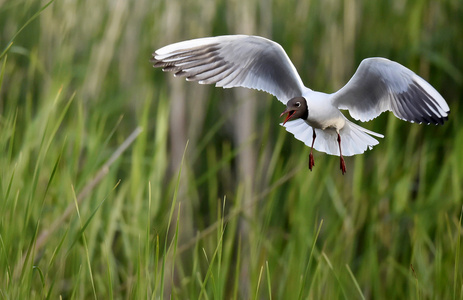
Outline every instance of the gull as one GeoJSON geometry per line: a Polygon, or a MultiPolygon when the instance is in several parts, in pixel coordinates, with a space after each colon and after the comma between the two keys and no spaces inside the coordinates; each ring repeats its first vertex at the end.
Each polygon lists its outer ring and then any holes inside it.
{"type": "Polygon", "coordinates": [[[355,73],[345,86],[336,92],[329,94],[312,90],[304,85],[296,69],[281,45],[271,40],[259,36],[239,35],[230,35],[193,39],[168,45],[155,51],[151,60],[154,67],[160,67],[164,71],[174,72],[174,76],[186,77],[186,81],[196,81],[202,84],[213,84],[222,88],[242,87],[264,91],[273,95],[287,107],[280,116],[288,115],[281,125],[297,139],[310,146],[309,167],[311,171],[314,165],[313,149],[340,157],[340,168],[343,176],[347,170],[343,156],[350,156],[363,153],[379,143],[373,136],[383,138],[384,136],[366,129],[348,120],[340,110],[348,110],[351,117],[364,122],[375,118],[385,111],[391,111],[397,118],[414,123],[442,124],[447,120],[450,109],[443,97],[427,82],[409,69],[396,62],[380,57],[367,58],[362,61],[355,73]]]}

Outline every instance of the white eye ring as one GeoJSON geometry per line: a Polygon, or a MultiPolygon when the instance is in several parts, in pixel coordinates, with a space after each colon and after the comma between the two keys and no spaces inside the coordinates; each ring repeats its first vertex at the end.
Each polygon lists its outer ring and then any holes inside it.
{"type": "Polygon", "coordinates": [[[301,105],[301,103],[300,102],[296,102],[296,107],[300,107],[301,105]]]}

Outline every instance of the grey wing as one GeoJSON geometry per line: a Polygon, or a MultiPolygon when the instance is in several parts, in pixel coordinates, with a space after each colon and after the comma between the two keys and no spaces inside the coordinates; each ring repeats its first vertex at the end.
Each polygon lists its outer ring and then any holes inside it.
{"type": "Polygon", "coordinates": [[[189,40],[169,45],[154,51],[152,61],[154,67],[161,67],[165,71],[175,72],[175,76],[185,76],[188,81],[197,81],[201,84],[215,84],[220,87],[228,88],[240,86],[264,91],[274,95],[283,103],[296,96],[301,96],[304,86],[294,66],[281,46],[273,41],[261,37],[241,35],[232,35],[189,40]]]}
{"type": "Polygon", "coordinates": [[[353,118],[363,121],[367,121],[376,117],[384,111],[392,111],[396,117],[407,121],[421,123],[443,124],[448,119],[449,107],[444,99],[430,84],[410,70],[400,64],[384,58],[369,58],[362,61],[356,72],[347,84],[337,92],[332,95],[332,101],[334,105],[341,109],[347,109],[353,118]]]}

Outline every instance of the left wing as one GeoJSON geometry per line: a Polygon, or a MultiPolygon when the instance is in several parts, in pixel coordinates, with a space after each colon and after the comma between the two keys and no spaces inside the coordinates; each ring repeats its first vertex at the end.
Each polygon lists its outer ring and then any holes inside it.
{"type": "Polygon", "coordinates": [[[396,62],[383,58],[369,58],[362,61],[354,75],[346,85],[338,91],[332,95],[332,101],[334,105],[341,109],[347,109],[353,118],[363,121],[367,121],[376,117],[385,111],[392,111],[396,117],[407,121],[421,123],[443,124],[448,119],[449,107],[443,97],[428,83],[423,79],[407,68],[396,62]]]}

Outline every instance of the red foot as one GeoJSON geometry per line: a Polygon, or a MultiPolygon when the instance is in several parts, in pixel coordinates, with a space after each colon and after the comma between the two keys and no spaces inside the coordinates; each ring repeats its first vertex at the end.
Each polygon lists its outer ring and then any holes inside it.
{"type": "Polygon", "coordinates": [[[343,175],[346,173],[346,169],[345,162],[342,156],[340,158],[340,168],[342,172],[342,176],[343,175]]]}
{"type": "Polygon", "coordinates": [[[315,140],[316,136],[316,133],[314,128],[312,128],[313,130],[313,138],[312,142],[311,149],[309,157],[309,168],[311,172],[312,170],[313,165],[314,167],[314,162],[313,153],[312,153],[315,140]]]}
{"type": "Polygon", "coordinates": [[[311,172],[314,165],[314,158],[312,152],[311,152],[309,156],[309,169],[311,172]]]}
{"type": "Polygon", "coordinates": [[[338,132],[338,137],[337,139],[339,147],[340,157],[340,168],[342,172],[343,176],[346,172],[346,168],[344,160],[342,153],[341,146],[341,137],[339,133],[338,132]]]}

